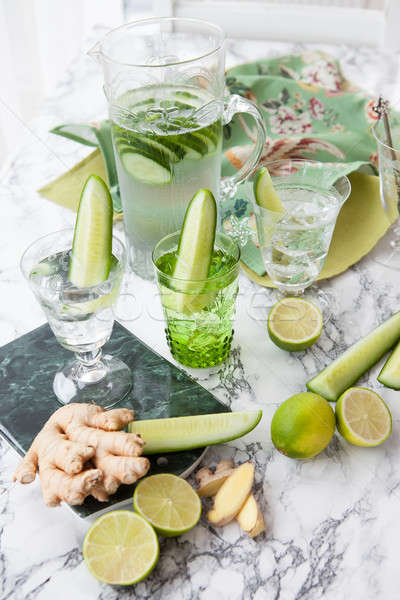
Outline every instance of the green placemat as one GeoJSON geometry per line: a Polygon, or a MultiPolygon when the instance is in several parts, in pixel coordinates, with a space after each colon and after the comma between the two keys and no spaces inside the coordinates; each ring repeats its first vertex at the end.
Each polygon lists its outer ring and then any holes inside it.
{"type": "MultiPolygon", "coordinates": [[[[0,348],[0,367],[2,375],[0,382],[0,433],[21,456],[27,451],[34,438],[51,414],[60,407],[52,388],[54,373],[72,356],[57,341],[49,326],[46,324],[0,348]]],[[[126,407],[135,410],[135,419],[147,419],[224,412],[230,409],[220,402],[209,392],[198,384],[185,373],[154,352],[120,324],[115,322],[111,338],[104,347],[104,354],[110,353],[124,361],[132,370],[132,391],[115,407],[126,407]]],[[[158,455],[152,455],[150,474],[158,472],[170,472],[180,475],[192,467],[204,452],[203,448],[188,451],[169,453],[164,457],[162,464],[157,464],[158,455]]],[[[83,505],[71,507],[80,517],[86,517],[132,498],[134,485],[122,485],[106,504],[88,496],[83,505]]]]}

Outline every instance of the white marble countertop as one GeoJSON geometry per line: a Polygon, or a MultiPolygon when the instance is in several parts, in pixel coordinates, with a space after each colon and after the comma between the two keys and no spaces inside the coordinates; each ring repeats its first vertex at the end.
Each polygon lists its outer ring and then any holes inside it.
{"type": "MultiPolygon", "coordinates": [[[[179,538],[162,540],[159,564],[149,578],[133,588],[115,588],[97,583],[86,570],[81,552],[83,538],[89,524],[76,518],[67,507],[51,509],[43,506],[39,485],[21,486],[10,481],[19,458],[5,442],[0,442],[1,491],[0,498],[0,531],[1,547],[0,598],[22,600],[84,599],[109,600],[120,598],[228,600],[357,599],[399,598],[397,544],[400,537],[400,466],[400,407],[398,393],[382,388],[376,381],[377,366],[361,382],[382,394],[393,414],[393,434],[383,446],[369,450],[348,445],[337,433],[327,449],[313,460],[299,462],[284,457],[274,449],[268,432],[274,409],[290,395],[304,390],[308,378],[399,307],[399,273],[378,265],[370,255],[341,275],[321,285],[333,293],[337,304],[334,318],[326,325],[318,343],[306,352],[291,355],[275,347],[268,338],[265,325],[252,307],[253,294],[258,293],[258,305],[266,292],[241,275],[235,339],[231,356],[220,368],[192,372],[202,384],[234,409],[263,408],[264,414],[261,424],[245,439],[209,450],[207,463],[231,455],[239,461],[250,459],[257,463],[255,491],[267,524],[267,532],[254,541],[243,534],[236,523],[214,530],[203,517],[197,528],[179,538]]],[[[0,288],[0,346],[42,324],[45,318],[18,270],[19,257],[29,242],[46,233],[74,223],[74,214],[39,197],[35,190],[76,163],[89,150],[48,133],[49,128],[63,122],[86,121],[105,111],[98,66],[82,54],[70,67],[46,103],[40,117],[26,127],[25,142],[3,170],[1,187],[0,288]]],[[[118,308],[121,322],[162,355],[169,358],[154,286],[130,274],[125,281],[125,299],[118,308]]],[[[337,55],[348,78],[368,89],[395,98],[398,84],[398,57],[389,57],[370,49],[340,48],[322,48],[337,55]]],[[[299,45],[240,41],[231,44],[228,65],[260,57],[275,56],[305,48],[299,45]]],[[[94,39],[102,35],[102,27],[94,33],[94,39]]]]}

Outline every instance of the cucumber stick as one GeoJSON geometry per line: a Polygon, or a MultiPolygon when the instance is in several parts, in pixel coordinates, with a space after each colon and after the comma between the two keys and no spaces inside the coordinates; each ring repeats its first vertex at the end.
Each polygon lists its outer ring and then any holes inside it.
{"type": "Polygon", "coordinates": [[[377,379],[380,382],[387,387],[397,390],[400,390],[400,341],[396,346],[393,351],[388,358],[383,367],[377,379]]]}
{"type": "Polygon", "coordinates": [[[186,211],[178,245],[176,263],[174,268],[173,277],[180,281],[176,291],[166,288],[162,289],[164,306],[180,313],[191,314],[199,311],[212,302],[216,295],[215,291],[203,293],[201,289],[202,281],[207,279],[211,263],[214,248],[217,214],[216,202],[210,190],[200,189],[191,200],[186,211]]]}
{"type": "Polygon", "coordinates": [[[87,180],[83,188],[78,208],[71,254],[68,277],[72,284],[81,288],[93,286],[107,280],[111,266],[112,254],[112,230],[113,208],[111,196],[106,183],[96,175],[91,175],[87,180]]]}
{"type": "Polygon", "coordinates": [[[176,279],[192,280],[203,280],[208,277],[214,246],[217,215],[217,209],[215,200],[213,194],[208,189],[200,189],[194,196],[187,207],[181,232],[177,253],[177,259],[173,275],[176,279]]]}
{"type": "Polygon", "coordinates": [[[311,391],[320,395],[330,401],[336,401],[342,393],[356,382],[360,376],[378,361],[400,338],[400,312],[397,312],[378,327],[353,345],[340,356],[307,383],[307,388],[311,391]]]}
{"type": "Polygon", "coordinates": [[[179,451],[223,443],[241,437],[254,429],[261,419],[262,410],[255,411],[229,412],[221,413],[150,420],[134,421],[128,426],[130,432],[140,434],[145,442],[143,454],[147,455],[179,451]]]}

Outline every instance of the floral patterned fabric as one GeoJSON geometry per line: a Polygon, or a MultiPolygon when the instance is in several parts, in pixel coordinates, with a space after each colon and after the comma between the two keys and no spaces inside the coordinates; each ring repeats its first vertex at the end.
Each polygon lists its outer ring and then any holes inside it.
{"type": "MultiPolygon", "coordinates": [[[[376,143],[371,131],[377,117],[372,108],[376,101],[343,77],[338,61],[323,52],[309,51],[296,55],[290,55],[237,66],[229,70],[226,79],[226,84],[230,92],[242,95],[255,103],[263,114],[267,130],[267,138],[259,165],[283,158],[308,158],[324,162],[337,176],[347,174],[360,168],[369,173],[378,174],[377,167],[376,143]]],[[[254,219],[250,198],[252,194],[250,184],[239,185],[235,198],[223,201],[223,219],[225,228],[230,230],[242,246],[242,261],[259,275],[265,274],[265,270],[257,244],[254,219]]],[[[237,115],[232,122],[224,127],[224,147],[222,175],[231,175],[246,162],[251,153],[256,135],[254,125],[248,116],[237,115]]]]}
{"type": "MultiPolygon", "coordinates": [[[[342,75],[339,64],[335,59],[321,52],[304,52],[300,54],[260,61],[235,67],[228,72],[226,82],[229,92],[240,94],[257,104],[265,119],[268,135],[261,161],[263,163],[285,157],[304,157],[327,162],[365,162],[376,165],[376,145],[370,129],[377,117],[372,109],[375,100],[346,80],[342,75]]],[[[248,117],[238,115],[225,129],[223,175],[231,174],[244,163],[250,153],[255,137],[254,125],[248,117]]]]}

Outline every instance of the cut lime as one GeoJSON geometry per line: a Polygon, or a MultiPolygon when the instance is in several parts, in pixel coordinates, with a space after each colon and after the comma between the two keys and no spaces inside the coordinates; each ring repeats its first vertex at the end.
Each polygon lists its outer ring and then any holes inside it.
{"type": "Polygon", "coordinates": [[[265,209],[276,212],[284,212],[284,209],[281,200],[274,187],[268,170],[265,166],[258,170],[253,183],[254,195],[258,205],[265,209]]]}
{"type": "Polygon", "coordinates": [[[83,555],[87,568],[96,579],[105,583],[116,585],[130,585],[138,582],[147,576],[152,570],[157,562],[159,554],[159,545],[157,536],[153,528],[142,516],[126,510],[116,510],[108,513],[98,518],[88,531],[85,537],[83,547],[83,555]]]}
{"type": "Polygon", "coordinates": [[[96,285],[106,280],[110,272],[112,253],[112,228],[113,208],[111,196],[107,186],[103,180],[96,175],[91,175],[85,183],[80,199],[76,221],[69,270],[69,280],[77,287],[83,288],[96,285]]]}
{"type": "Polygon", "coordinates": [[[365,372],[381,358],[396,342],[400,337],[400,311],[388,319],[378,327],[353,345],[340,356],[307,383],[307,388],[316,393],[320,394],[328,400],[335,401],[348,388],[365,372]]]}
{"type": "Polygon", "coordinates": [[[157,474],[142,479],[136,487],[133,498],[134,509],[140,514],[161,534],[167,537],[172,537],[180,535],[194,527],[200,519],[201,513],[201,502],[199,496],[187,482],[182,478],[172,474],[157,474]]]}
{"type": "Polygon", "coordinates": [[[299,351],[304,350],[312,345],[319,337],[321,333],[323,325],[323,318],[320,310],[312,302],[299,298],[286,298],[277,302],[272,308],[268,317],[268,332],[271,339],[278,347],[288,351],[299,351]]]}
{"type": "Polygon", "coordinates": [[[145,455],[186,450],[216,444],[224,443],[243,436],[255,428],[262,416],[262,410],[252,411],[232,412],[150,420],[134,421],[129,424],[129,432],[139,433],[145,441],[144,453],[145,455]]]}
{"type": "Polygon", "coordinates": [[[387,406],[380,396],[373,391],[365,388],[354,387],[347,390],[342,394],[337,403],[336,408],[336,416],[338,432],[350,443],[359,446],[367,447],[381,445],[389,436],[392,429],[392,421],[391,414],[387,406]]]}
{"type": "Polygon", "coordinates": [[[378,381],[385,385],[385,386],[396,390],[400,390],[400,343],[398,343],[393,351],[388,358],[383,367],[378,377],[378,381]]]}

